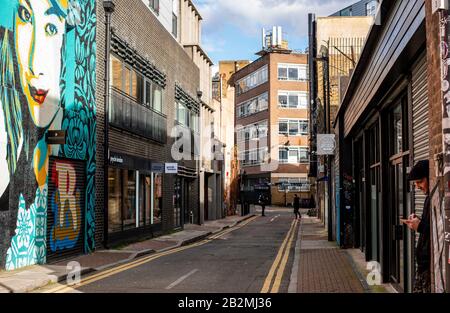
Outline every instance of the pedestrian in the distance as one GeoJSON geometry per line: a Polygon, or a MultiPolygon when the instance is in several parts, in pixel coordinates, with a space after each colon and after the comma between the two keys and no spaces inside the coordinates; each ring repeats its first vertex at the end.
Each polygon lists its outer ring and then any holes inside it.
{"type": "Polygon", "coordinates": [[[301,214],[299,210],[300,210],[300,199],[296,193],[294,196],[294,209],[295,219],[301,219],[301,214]]]}
{"type": "Polygon", "coordinates": [[[258,201],[261,206],[262,210],[262,216],[265,216],[265,212],[266,200],[265,196],[261,193],[259,196],[259,197],[258,201]]]}
{"type": "Polygon", "coordinates": [[[415,184],[417,189],[420,189],[426,196],[424,204],[422,217],[420,218],[414,214],[410,215],[408,220],[400,220],[409,228],[419,233],[419,238],[416,250],[416,255],[417,267],[413,293],[431,293],[431,272],[430,268],[431,264],[430,225],[430,203],[429,180],[429,163],[428,159],[423,161],[420,161],[412,168],[408,178],[409,181],[413,181],[415,184]]]}

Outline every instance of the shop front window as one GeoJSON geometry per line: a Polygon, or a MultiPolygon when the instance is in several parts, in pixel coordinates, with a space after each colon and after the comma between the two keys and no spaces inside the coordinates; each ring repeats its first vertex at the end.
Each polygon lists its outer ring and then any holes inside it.
{"type": "Polygon", "coordinates": [[[153,220],[153,224],[157,224],[161,223],[162,219],[162,174],[159,174],[155,173],[154,176],[154,199],[153,220]]]}
{"type": "Polygon", "coordinates": [[[136,227],[136,173],[135,171],[110,168],[108,171],[109,179],[108,212],[108,219],[109,221],[108,226],[109,232],[115,232],[136,227]]]}

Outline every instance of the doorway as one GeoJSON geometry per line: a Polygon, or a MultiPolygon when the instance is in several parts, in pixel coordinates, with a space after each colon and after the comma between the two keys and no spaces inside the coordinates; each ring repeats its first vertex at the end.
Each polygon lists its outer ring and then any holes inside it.
{"type": "Polygon", "coordinates": [[[409,165],[409,144],[407,111],[407,99],[406,96],[399,101],[389,113],[389,145],[390,149],[389,168],[389,181],[388,183],[390,192],[388,196],[389,200],[389,224],[391,229],[389,251],[389,271],[390,279],[398,290],[402,292],[407,290],[408,277],[407,273],[408,269],[407,265],[407,243],[408,229],[399,221],[408,217],[411,210],[408,204],[409,194],[409,185],[407,179],[407,169],[409,165]]]}

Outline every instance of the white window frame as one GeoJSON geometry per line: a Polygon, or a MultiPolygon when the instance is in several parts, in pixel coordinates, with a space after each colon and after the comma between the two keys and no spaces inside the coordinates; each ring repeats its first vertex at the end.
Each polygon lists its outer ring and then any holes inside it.
{"type": "Polygon", "coordinates": [[[244,118],[264,111],[268,110],[268,103],[269,99],[268,96],[268,92],[265,92],[261,94],[260,95],[250,99],[237,105],[237,109],[236,109],[238,117],[239,118],[244,118]],[[250,107],[253,102],[255,102],[255,105],[254,112],[250,112],[250,107]],[[261,99],[265,99],[264,103],[261,99]]]}
{"type": "Polygon", "coordinates": [[[305,146],[279,146],[279,150],[278,148],[279,153],[278,157],[279,159],[279,163],[284,164],[308,164],[309,162],[309,148],[305,146]],[[295,162],[290,159],[290,155],[289,155],[291,151],[296,151],[297,153],[297,161],[295,161],[295,162]],[[280,153],[283,149],[284,150],[288,152],[287,159],[281,159],[280,157],[280,153]],[[308,158],[302,161],[301,156],[302,152],[306,152],[308,154],[308,158]]]}
{"type": "Polygon", "coordinates": [[[279,90],[278,93],[278,104],[279,108],[284,109],[307,109],[308,107],[308,92],[302,91],[293,91],[279,90]],[[297,95],[298,99],[298,103],[296,107],[290,105],[290,97],[297,95]],[[280,96],[286,96],[287,98],[287,102],[285,105],[281,104],[280,100],[280,96]]]}
{"type": "Polygon", "coordinates": [[[283,63],[279,63],[277,68],[277,72],[278,80],[281,81],[291,81],[306,82],[308,79],[308,66],[305,64],[301,64],[283,63]],[[289,69],[291,69],[294,68],[298,69],[298,72],[297,79],[291,79],[289,76],[289,69]],[[279,76],[279,71],[282,67],[287,69],[287,77],[283,78],[279,76]],[[301,73],[305,73],[302,76],[301,73]]]}
{"type": "Polygon", "coordinates": [[[268,65],[264,65],[255,71],[244,77],[236,82],[236,86],[237,94],[240,95],[249,91],[267,82],[268,80],[268,65]]]}
{"type": "Polygon", "coordinates": [[[291,137],[302,136],[307,136],[309,133],[309,123],[308,119],[295,119],[283,118],[279,118],[278,123],[278,134],[281,135],[286,135],[291,137]],[[290,134],[290,124],[297,124],[298,132],[297,134],[290,134]],[[281,132],[280,127],[280,123],[282,123],[283,122],[287,122],[287,131],[285,132],[281,132]],[[301,125],[303,124],[306,123],[308,127],[306,131],[305,132],[299,131],[302,129],[301,125]]]}

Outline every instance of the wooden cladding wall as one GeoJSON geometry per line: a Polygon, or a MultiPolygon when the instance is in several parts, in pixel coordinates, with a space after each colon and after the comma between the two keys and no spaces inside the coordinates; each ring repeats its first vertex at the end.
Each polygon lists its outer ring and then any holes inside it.
{"type": "Polygon", "coordinates": [[[353,79],[358,79],[358,81],[353,83],[357,85],[345,111],[344,123],[345,127],[344,135],[347,136],[370,103],[410,42],[423,23],[425,18],[424,0],[397,0],[389,11],[387,18],[382,21],[381,30],[371,56],[369,56],[367,64],[363,70],[361,76],[353,79]]]}

